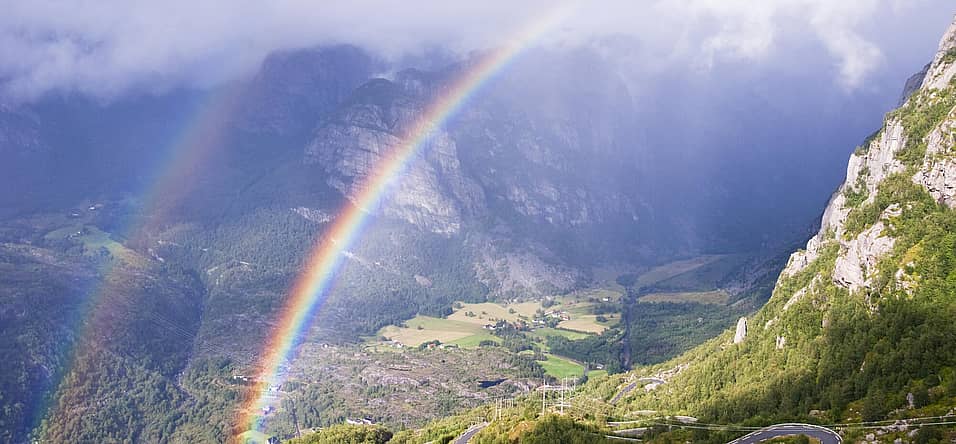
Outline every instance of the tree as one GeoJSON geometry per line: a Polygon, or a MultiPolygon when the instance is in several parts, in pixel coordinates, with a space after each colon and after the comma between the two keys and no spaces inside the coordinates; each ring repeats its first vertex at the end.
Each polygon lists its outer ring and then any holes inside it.
{"type": "Polygon", "coordinates": [[[289,444],[383,444],[389,441],[393,435],[387,428],[377,425],[355,425],[343,424],[330,427],[302,437],[288,441],[289,444]]]}

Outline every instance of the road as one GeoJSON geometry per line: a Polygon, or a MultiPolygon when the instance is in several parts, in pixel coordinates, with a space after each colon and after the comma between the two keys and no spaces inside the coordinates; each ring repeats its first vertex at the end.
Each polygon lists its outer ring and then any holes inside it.
{"type": "Polygon", "coordinates": [[[806,424],[791,423],[770,426],[756,431],[732,441],[727,444],[754,444],[777,437],[792,435],[805,435],[820,440],[822,444],[840,444],[842,441],[841,437],[835,432],[824,427],[806,424]]]}
{"type": "Polygon", "coordinates": [[[626,394],[635,388],[637,384],[636,381],[629,384],[619,391],[609,402],[611,405],[616,404],[617,401],[626,394]]]}
{"type": "Polygon", "coordinates": [[[454,440],[452,444],[467,444],[471,438],[490,424],[486,422],[483,422],[472,426],[468,429],[461,435],[454,440]]]}
{"type": "MultiPolygon", "coordinates": [[[[654,377],[643,377],[645,378],[640,378],[621,389],[609,402],[609,403],[613,405],[618,401],[625,395],[637,387],[638,384],[645,383],[655,383],[659,385],[665,383],[666,381],[660,378],[654,377]]],[[[645,386],[648,384],[644,384],[641,386],[645,386]]]]}

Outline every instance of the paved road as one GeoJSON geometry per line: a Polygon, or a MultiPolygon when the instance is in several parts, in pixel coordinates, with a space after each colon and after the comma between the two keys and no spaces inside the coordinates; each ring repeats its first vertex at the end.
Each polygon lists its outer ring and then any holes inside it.
{"type": "Polygon", "coordinates": [[[729,444],[754,444],[777,437],[792,435],[805,435],[820,440],[822,444],[840,444],[842,441],[841,437],[835,432],[829,429],[823,427],[807,424],[789,423],[787,424],[779,424],[767,427],[751,433],[728,443],[729,444]]]}
{"type": "Polygon", "coordinates": [[[625,395],[634,389],[640,384],[641,386],[645,386],[649,383],[663,384],[667,382],[661,378],[653,377],[643,377],[645,378],[640,378],[621,389],[609,402],[610,404],[614,404],[618,401],[625,395]]]}
{"type": "Polygon", "coordinates": [[[472,426],[468,429],[461,435],[454,440],[452,444],[467,444],[471,438],[490,424],[486,422],[484,422],[472,426]]]}
{"type": "Polygon", "coordinates": [[[615,395],[609,402],[611,405],[616,404],[617,401],[626,394],[635,388],[637,384],[637,381],[631,383],[626,386],[615,395]]]}

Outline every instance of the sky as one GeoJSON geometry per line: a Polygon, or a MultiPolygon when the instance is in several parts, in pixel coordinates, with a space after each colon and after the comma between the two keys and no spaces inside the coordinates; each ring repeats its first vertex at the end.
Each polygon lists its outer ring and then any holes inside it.
{"type": "MultiPolygon", "coordinates": [[[[0,18],[0,94],[7,101],[30,100],[52,93],[80,93],[108,99],[139,91],[157,91],[183,86],[209,86],[252,73],[268,53],[278,50],[342,43],[358,45],[388,60],[396,60],[439,47],[457,54],[493,47],[552,9],[557,2],[543,0],[460,2],[437,0],[406,1],[224,0],[168,0],[164,2],[127,0],[7,0],[0,18]]],[[[833,71],[829,79],[848,95],[866,88],[870,79],[902,67],[911,72],[916,61],[927,60],[956,9],[949,0],[685,0],[609,1],[577,2],[572,17],[554,28],[537,43],[546,46],[594,45],[620,59],[633,79],[679,70],[706,76],[723,63],[745,64],[752,67],[807,64],[833,71]],[[795,59],[783,51],[795,42],[811,42],[817,50],[795,59]]]]}

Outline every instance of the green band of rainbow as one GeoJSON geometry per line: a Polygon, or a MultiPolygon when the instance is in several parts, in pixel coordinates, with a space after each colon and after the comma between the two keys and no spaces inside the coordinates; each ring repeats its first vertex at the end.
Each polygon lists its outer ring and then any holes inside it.
{"type": "Polygon", "coordinates": [[[261,413],[270,386],[281,383],[282,367],[288,362],[297,342],[308,328],[315,311],[322,305],[344,257],[343,252],[349,248],[360,234],[369,217],[368,208],[377,208],[379,203],[386,195],[391,183],[401,176],[415,156],[441,126],[446,123],[477,90],[533,42],[567,17],[571,11],[571,7],[558,7],[527,27],[506,45],[485,55],[473,65],[436,100],[428,106],[400,144],[392,148],[351,198],[352,202],[338,216],[329,230],[315,246],[304,270],[295,283],[264,348],[259,365],[256,390],[240,408],[237,421],[239,428],[246,425],[255,431],[261,427],[261,413]]]}

